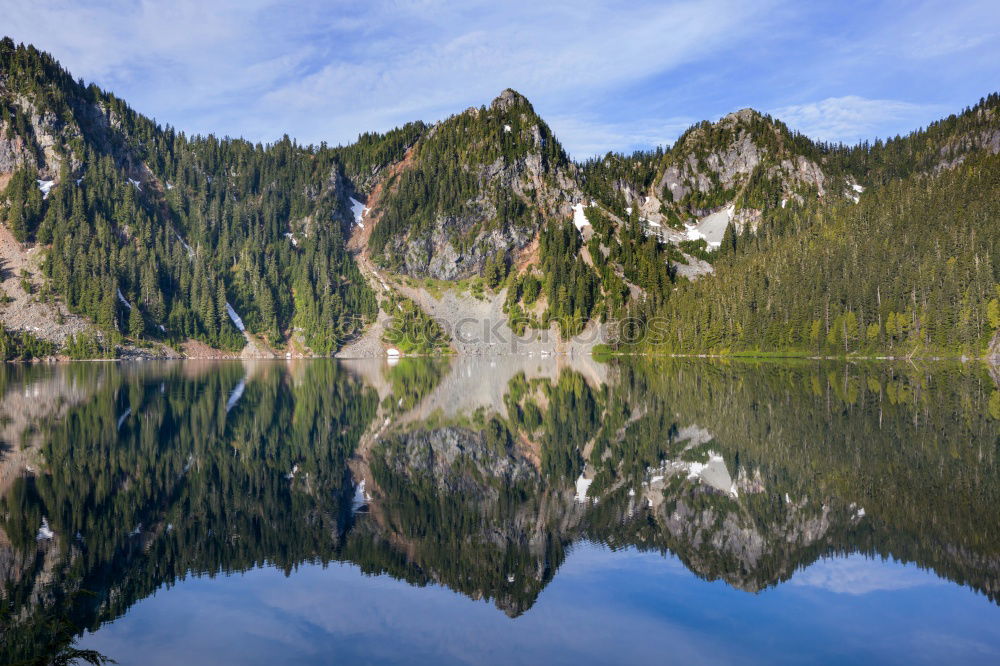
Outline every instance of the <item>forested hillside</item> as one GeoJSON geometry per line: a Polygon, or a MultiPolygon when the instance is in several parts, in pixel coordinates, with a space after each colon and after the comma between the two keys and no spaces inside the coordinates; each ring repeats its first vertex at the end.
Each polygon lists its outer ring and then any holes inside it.
{"type": "Polygon", "coordinates": [[[574,167],[546,124],[539,118],[527,100],[513,90],[506,90],[487,107],[472,108],[435,125],[416,145],[399,177],[387,184],[386,192],[374,209],[379,221],[371,235],[369,248],[377,264],[412,276],[454,279],[481,274],[488,262],[504,265],[504,274],[516,251],[529,244],[543,222],[569,215],[571,199],[579,198],[574,167]]]}
{"type": "Polygon", "coordinates": [[[679,352],[782,352],[836,354],[982,354],[1000,323],[1000,225],[997,220],[1000,98],[994,93],[973,107],[905,137],[850,147],[816,142],[749,108],[691,127],[673,146],[573,163],[527,99],[512,90],[431,126],[417,121],[383,134],[365,132],[351,146],[302,146],[287,136],[270,145],[213,136],[189,136],[140,115],[112,94],[75,80],[49,55],[5,38],[0,43],[0,351],[5,360],[65,353],[74,357],[112,356],[121,345],[142,349],[197,340],[223,350],[328,355],[359,334],[397,299],[375,267],[393,281],[477,279],[516,331],[557,325],[562,337],[576,335],[592,322],[626,321],[619,343],[641,339],[640,348],[679,352]]]}
{"type": "Polygon", "coordinates": [[[874,185],[854,202],[790,207],[765,217],[755,231],[748,228],[738,235],[731,227],[719,251],[715,276],[678,288],[659,311],[651,346],[677,351],[790,351],[830,354],[910,354],[957,353],[979,357],[1000,325],[1000,135],[999,99],[995,94],[967,113],[896,141],[842,151],[835,157],[874,185]]]}
{"type": "Polygon", "coordinates": [[[176,343],[192,337],[228,350],[244,347],[240,324],[278,347],[291,340],[316,352],[328,352],[375,314],[375,300],[344,249],[344,234],[351,222],[349,197],[354,192],[344,169],[362,180],[398,159],[423,128],[418,123],[383,136],[368,134],[349,148],[301,147],[287,137],[268,147],[240,140],[187,136],[155,124],[112,95],[76,82],[48,55],[4,40],[0,45],[0,175],[3,190],[0,217],[20,243],[48,249],[43,267],[49,280],[38,299],[62,299],[70,309],[93,319],[108,344],[126,336],[135,340],[150,338],[176,343]]]}

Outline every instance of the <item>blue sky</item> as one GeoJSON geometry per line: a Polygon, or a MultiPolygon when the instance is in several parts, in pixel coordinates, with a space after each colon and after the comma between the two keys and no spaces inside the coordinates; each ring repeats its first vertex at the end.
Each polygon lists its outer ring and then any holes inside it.
{"type": "Polygon", "coordinates": [[[959,110],[1000,87],[1000,4],[995,0],[902,1],[706,0],[699,2],[479,1],[415,0],[301,3],[272,0],[101,0],[0,0],[1,32],[54,54],[72,73],[120,95],[137,110],[188,132],[225,134],[269,142],[286,133],[304,142],[350,143],[361,131],[387,129],[410,120],[434,121],[473,105],[488,103],[502,88],[513,87],[527,96],[575,158],[672,142],[691,123],[749,106],[774,114],[814,138],[848,142],[905,132],[959,110]]]}
{"type": "Polygon", "coordinates": [[[260,568],[231,576],[191,577],[138,602],[121,618],[84,637],[80,646],[97,650],[124,663],[196,665],[226,660],[238,664],[311,663],[339,663],[464,664],[633,664],[654,663],[711,664],[996,663],[1000,653],[1000,609],[983,596],[917,567],[858,555],[820,560],[794,574],[790,582],[752,595],[720,581],[707,582],[690,573],[675,556],[625,549],[615,551],[579,541],[529,611],[513,620],[487,600],[473,600],[436,584],[418,588],[386,576],[367,576],[353,564],[301,565],[288,575],[276,568],[260,568]]]}

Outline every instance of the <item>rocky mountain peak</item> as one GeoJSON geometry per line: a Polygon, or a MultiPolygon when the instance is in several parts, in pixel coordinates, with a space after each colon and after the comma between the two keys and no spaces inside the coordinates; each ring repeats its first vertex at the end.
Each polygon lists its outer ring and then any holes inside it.
{"type": "Polygon", "coordinates": [[[720,123],[729,124],[736,124],[742,122],[748,122],[757,119],[763,118],[762,114],[753,108],[747,107],[728,114],[721,119],[720,123]]]}
{"type": "MultiPolygon", "coordinates": [[[[732,206],[738,226],[746,222],[754,225],[764,208],[780,206],[782,200],[804,201],[807,197],[824,195],[830,187],[828,176],[816,160],[817,152],[808,141],[800,141],[780,122],[749,107],[726,115],[717,122],[701,122],[687,131],[669,152],[654,195],[667,202],[674,221],[703,217],[732,206]]],[[[839,192],[850,190],[849,183],[840,183],[834,188],[839,192]]]]}
{"type": "Polygon", "coordinates": [[[527,98],[511,88],[504,89],[491,103],[489,107],[493,110],[501,112],[505,112],[517,106],[526,106],[531,110],[531,105],[527,98]]]}
{"type": "Polygon", "coordinates": [[[371,233],[368,246],[377,265],[408,275],[448,280],[461,279],[482,273],[487,260],[510,262],[514,254],[530,244],[543,220],[571,216],[570,202],[581,200],[573,166],[546,123],[538,117],[525,97],[509,88],[496,97],[485,112],[476,109],[445,119],[419,141],[410,160],[400,167],[398,179],[373,203],[379,220],[371,233]]]}

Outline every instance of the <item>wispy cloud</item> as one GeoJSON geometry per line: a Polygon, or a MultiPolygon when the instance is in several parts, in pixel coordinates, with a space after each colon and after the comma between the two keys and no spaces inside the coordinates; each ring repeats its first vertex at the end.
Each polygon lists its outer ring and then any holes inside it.
{"type": "Polygon", "coordinates": [[[657,146],[669,146],[686,129],[699,120],[692,117],[640,117],[614,122],[594,117],[591,113],[582,116],[564,115],[546,116],[546,120],[564,145],[570,146],[575,157],[582,160],[590,157],[603,155],[611,149],[625,153],[657,146]]]}
{"type": "Polygon", "coordinates": [[[15,38],[54,53],[71,72],[122,95],[139,110],[167,122],[191,121],[196,130],[207,131],[200,118],[215,116],[220,108],[265,92],[292,76],[313,50],[312,44],[294,40],[295,28],[283,20],[268,22],[268,17],[276,14],[282,4],[273,0],[225,0],[209,4],[195,0],[178,0],[167,3],[144,0],[137,2],[119,0],[106,2],[54,0],[43,3],[15,1],[5,12],[3,30],[15,38]]]}
{"type": "Polygon", "coordinates": [[[913,565],[906,566],[895,562],[887,562],[867,558],[861,555],[852,555],[842,558],[820,560],[795,576],[791,581],[793,585],[817,588],[840,594],[861,595],[879,591],[899,590],[921,586],[942,585],[942,581],[929,572],[919,570],[913,565]]]}
{"type": "MultiPolygon", "coordinates": [[[[678,67],[747,37],[768,15],[760,7],[731,0],[614,3],[522,0],[510,3],[377,0],[363,5],[342,3],[310,8],[275,0],[203,2],[76,2],[56,0],[48,3],[16,2],[5,18],[5,31],[55,53],[73,72],[122,94],[140,110],[193,131],[217,131],[268,140],[287,132],[307,142],[352,140],[361,130],[386,129],[413,119],[435,120],[473,104],[486,103],[503,88],[514,87],[529,96],[541,110],[569,117],[574,109],[611,96],[614,89],[678,67]]],[[[593,126],[613,141],[634,134],[635,119],[613,128],[618,119],[606,118],[593,126]]],[[[579,132],[567,142],[573,151],[596,151],[596,141],[579,132]]],[[[643,133],[660,139],[657,129],[643,133]]]]}
{"type": "Polygon", "coordinates": [[[946,110],[939,104],[917,104],[903,101],[884,99],[869,99],[851,95],[840,97],[831,97],[819,101],[786,106],[772,110],[771,114],[781,119],[793,129],[797,130],[815,139],[832,142],[855,143],[862,140],[896,133],[900,127],[914,129],[940,116],[946,110]]]}
{"type": "Polygon", "coordinates": [[[900,51],[906,57],[921,61],[975,50],[986,44],[1000,42],[1000,13],[994,0],[967,0],[957,3],[946,3],[924,0],[920,2],[907,2],[898,15],[898,19],[892,31],[887,34],[885,42],[887,49],[900,51]]]}
{"type": "MultiPolygon", "coordinates": [[[[726,1],[658,3],[638,2],[616,7],[598,3],[585,7],[577,2],[471,2],[458,9],[441,6],[439,14],[409,13],[400,16],[376,2],[366,20],[373,24],[393,23],[394,30],[355,42],[347,58],[335,58],[304,77],[277,87],[261,99],[261,108],[271,112],[282,109],[312,137],[337,135],[339,126],[353,126],[362,110],[377,127],[415,117],[434,119],[468,106],[486,103],[503,88],[512,87],[527,95],[544,114],[566,114],[619,87],[698,59],[710,50],[722,48],[760,21],[743,4],[726,1]],[[321,104],[328,113],[321,119],[313,114],[321,104]]],[[[569,142],[575,152],[584,146],[569,142]]]]}
{"type": "Polygon", "coordinates": [[[577,157],[671,141],[681,121],[715,117],[742,106],[771,109],[816,138],[848,141],[904,131],[975,100],[1000,80],[1000,15],[988,0],[971,0],[958,6],[945,0],[864,2],[849,0],[835,8],[789,0],[635,0],[626,3],[595,0],[514,0],[502,3],[482,0],[384,0],[296,3],[289,0],[137,0],[5,0],[0,31],[54,53],[74,74],[116,92],[140,111],[188,131],[239,135],[270,141],[286,133],[306,142],[346,142],[365,130],[383,130],[416,119],[434,121],[466,107],[486,103],[503,88],[512,87],[527,95],[577,157]]]}

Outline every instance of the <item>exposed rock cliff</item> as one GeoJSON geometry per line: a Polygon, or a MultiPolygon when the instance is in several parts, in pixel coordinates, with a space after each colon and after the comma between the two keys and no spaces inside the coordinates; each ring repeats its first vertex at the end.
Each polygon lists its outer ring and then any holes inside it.
{"type": "Polygon", "coordinates": [[[500,254],[508,257],[531,242],[540,224],[548,219],[572,215],[571,205],[583,197],[575,180],[575,169],[548,128],[524,97],[508,88],[487,107],[469,109],[434,126],[415,146],[410,160],[373,206],[377,226],[372,236],[372,255],[380,265],[408,275],[452,280],[480,274],[487,260],[500,254]]]}

